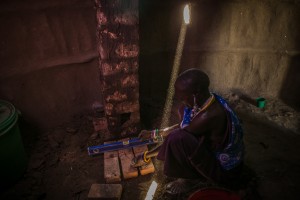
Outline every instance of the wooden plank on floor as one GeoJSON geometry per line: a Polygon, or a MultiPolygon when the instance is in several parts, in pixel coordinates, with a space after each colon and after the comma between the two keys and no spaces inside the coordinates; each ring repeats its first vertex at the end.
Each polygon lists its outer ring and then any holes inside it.
{"type": "MultiPolygon", "coordinates": [[[[137,168],[132,167],[131,164],[133,157],[134,159],[134,154],[132,150],[132,148],[126,148],[128,149],[124,149],[118,150],[119,156],[121,163],[121,167],[124,180],[125,179],[133,178],[138,176],[138,172],[137,168]]],[[[120,140],[123,141],[128,141],[129,139],[125,138],[127,139],[120,140]]]]}
{"type": "MultiPolygon", "coordinates": [[[[115,151],[109,151],[104,153],[104,159],[118,157],[118,151],[117,150],[115,151]]],[[[116,141],[107,141],[109,142],[104,142],[104,144],[108,144],[116,141]]]]}
{"type": "Polygon", "coordinates": [[[92,184],[88,194],[88,199],[91,200],[108,200],[106,199],[113,200],[119,200],[121,199],[122,191],[122,185],[120,184],[92,184]]]}
{"type": "MultiPolygon", "coordinates": [[[[151,159],[150,162],[146,165],[139,167],[140,174],[143,175],[150,174],[148,173],[153,173],[155,170],[155,168],[151,159]]],[[[148,150],[148,149],[147,145],[143,145],[141,146],[133,147],[133,149],[135,157],[144,152],[148,150]]]]}
{"type": "MultiPolygon", "coordinates": [[[[119,161],[118,155],[118,151],[111,151],[109,152],[105,152],[104,155],[104,178],[106,182],[107,183],[111,183],[120,182],[121,180],[121,175],[119,161]]],[[[112,142],[114,141],[109,141],[111,142],[106,142],[103,144],[107,144],[112,142]]]]}

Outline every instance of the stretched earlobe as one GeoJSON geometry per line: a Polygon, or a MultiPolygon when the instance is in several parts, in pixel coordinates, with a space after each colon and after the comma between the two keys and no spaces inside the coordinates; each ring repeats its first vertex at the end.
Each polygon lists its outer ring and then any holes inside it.
{"type": "Polygon", "coordinates": [[[194,102],[193,108],[195,112],[196,111],[199,109],[199,105],[198,107],[196,96],[198,94],[193,94],[194,102]]]}

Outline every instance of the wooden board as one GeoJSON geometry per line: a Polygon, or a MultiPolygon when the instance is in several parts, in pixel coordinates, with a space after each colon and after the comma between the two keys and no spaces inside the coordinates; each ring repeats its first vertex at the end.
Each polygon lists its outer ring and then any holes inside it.
{"type": "MultiPolygon", "coordinates": [[[[126,179],[133,178],[138,176],[138,172],[137,168],[132,167],[131,164],[133,157],[134,159],[134,154],[132,150],[132,148],[126,148],[128,149],[124,149],[118,150],[119,157],[121,162],[121,167],[123,175],[123,178],[126,179]]],[[[120,141],[126,141],[130,139],[128,139],[124,139],[120,141]]]]}
{"type": "MultiPolygon", "coordinates": [[[[112,151],[110,152],[105,152],[104,155],[104,178],[106,182],[107,183],[121,182],[121,175],[120,168],[119,164],[118,151],[112,151]]],[[[111,142],[106,142],[103,144],[107,144],[111,142]]]]}
{"type": "Polygon", "coordinates": [[[122,185],[120,184],[92,184],[88,194],[88,199],[91,200],[108,200],[106,199],[115,200],[119,200],[121,199],[122,191],[122,185]]]}
{"type": "MultiPolygon", "coordinates": [[[[153,173],[155,170],[152,160],[150,160],[150,162],[146,165],[139,167],[139,170],[141,175],[145,175],[151,173],[153,173]]],[[[144,152],[148,150],[148,149],[147,145],[145,145],[141,146],[133,147],[133,152],[134,150],[135,157],[144,152]]]]}

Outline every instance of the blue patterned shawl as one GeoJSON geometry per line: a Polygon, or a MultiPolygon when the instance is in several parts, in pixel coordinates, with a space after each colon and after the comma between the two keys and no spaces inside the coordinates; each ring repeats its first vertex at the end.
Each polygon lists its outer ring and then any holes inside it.
{"type": "MultiPolygon", "coordinates": [[[[243,159],[244,154],[243,131],[239,120],[237,116],[233,110],[230,107],[226,101],[220,96],[214,93],[213,94],[215,98],[224,108],[229,118],[229,123],[227,124],[231,125],[229,128],[228,142],[224,149],[220,151],[215,152],[215,155],[217,159],[220,163],[223,169],[228,170],[229,170],[237,166],[243,159]]],[[[191,115],[193,111],[192,108],[185,107],[183,119],[180,125],[182,129],[190,124],[191,120],[192,120],[191,115]]]]}

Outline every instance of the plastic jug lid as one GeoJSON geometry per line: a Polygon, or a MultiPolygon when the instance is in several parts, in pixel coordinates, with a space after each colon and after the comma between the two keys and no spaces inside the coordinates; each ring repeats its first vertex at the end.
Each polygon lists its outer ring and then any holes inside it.
{"type": "Polygon", "coordinates": [[[0,100],[0,130],[2,130],[2,128],[7,126],[8,125],[12,123],[15,118],[16,112],[15,107],[10,103],[6,101],[2,100],[0,100]]]}

